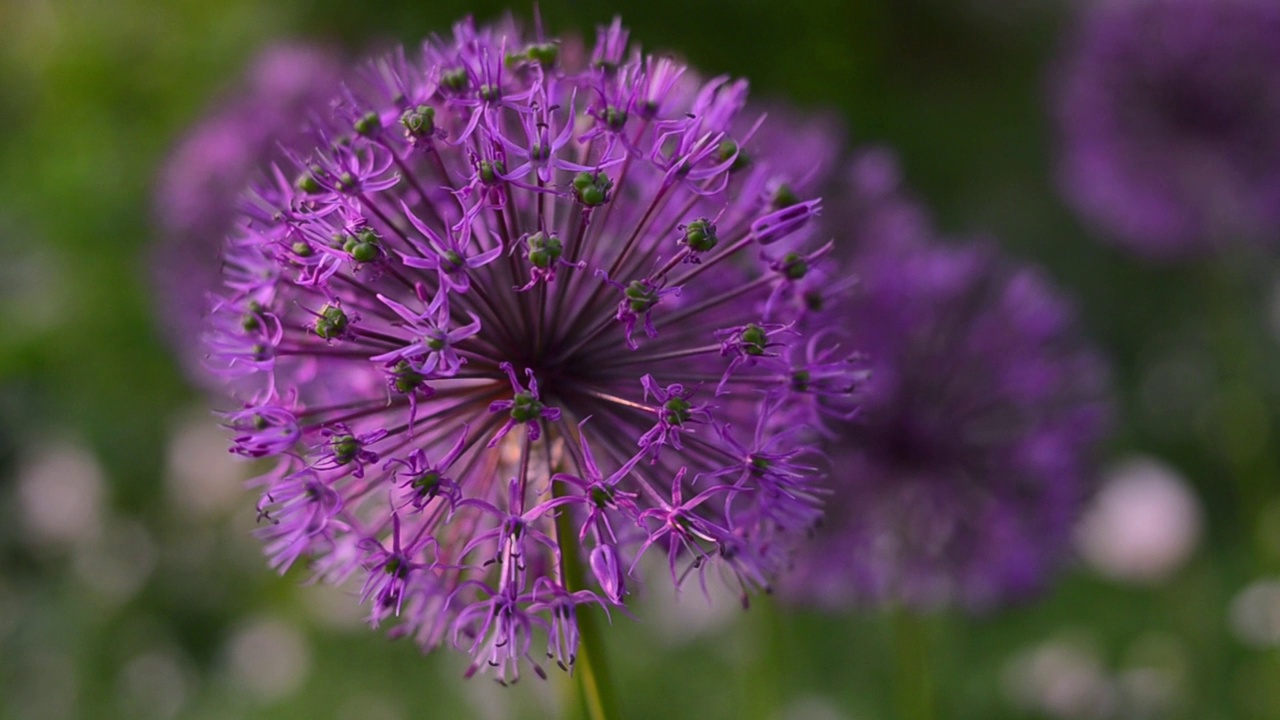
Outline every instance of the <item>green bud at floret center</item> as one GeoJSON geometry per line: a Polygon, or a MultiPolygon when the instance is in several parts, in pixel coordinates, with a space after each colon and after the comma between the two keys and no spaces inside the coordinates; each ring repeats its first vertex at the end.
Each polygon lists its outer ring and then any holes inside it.
{"type": "Polygon", "coordinates": [[[718,241],[714,225],[708,220],[704,218],[699,218],[689,223],[685,228],[685,244],[694,252],[707,252],[711,250],[717,245],[718,241]]]}
{"type": "Polygon", "coordinates": [[[417,477],[412,481],[411,485],[419,494],[423,496],[431,494],[438,490],[442,478],[440,473],[433,470],[428,471],[417,477]]]}
{"type": "Polygon", "coordinates": [[[557,63],[559,52],[559,47],[553,43],[541,43],[532,45],[527,49],[526,53],[528,58],[539,63],[544,69],[553,67],[557,63]]]}
{"type": "Polygon", "coordinates": [[[611,179],[603,172],[592,172],[584,171],[577,174],[574,179],[572,185],[575,195],[579,202],[588,207],[593,207],[601,205],[608,199],[608,193],[613,184],[611,179]]]}
{"type": "Polygon", "coordinates": [[[590,492],[590,497],[593,504],[598,508],[602,509],[612,505],[616,496],[615,490],[602,486],[594,486],[590,492]]]}
{"type": "Polygon", "coordinates": [[[501,161],[497,161],[481,160],[479,164],[479,176],[482,183],[488,185],[494,184],[499,179],[499,175],[506,172],[505,164],[501,161]]]}
{"type": "Polygon", "coordinates": [[[414,391],[424,383],[426,378],[422,374],[418,372],[405,360],[400,360],[392,370],[392,374],[394,379],[393,383],[397,392],[406,394],[414,391]]]}
{"type": "Polygon", "coordinates": [[[353,127],[357,134],[366,137],[371,137],[377,133],[382,127],[381,119],[376,112],[372,111],[366,113],[356,120],[353,127]]]}
{"type": "Polygon", "coordinates": [[[420,105],[415,108],[407,110],[401,115],[400,122],[405,129],[406,135],[415,138],[419,138],[429,136],[434,133],[435,110],[432,106],[420,105]]]}
{"type": "Polygon", "coordinates": [[[337,464],[342,465],[348,464],[354,460],[360,449],[360,442],[353,436],[348,434],[334,437],[331,441],[331,445],[334,455],[334,459],[337,464]]]}
{"type": "Polygon", "coordinates": [[[624,294],[627,299],[629,308],[633,313],[642,314],[652,309],[658,300],[656,292],[641,280],[634,280],[625,289],[624,294]]]}
{"type": "Polygon", "coordinates": [[[679,426],[691,419],[691,412],[692,406],[688,401],[680,397],[671,397],[663,404],[664,414],[664,418],[668,424],[679,426]]]}
{"type": "Polygon", "coordinates": [[[346,330],[349,324],[349,319],[343,310],[339,307],[331,305],[326,305],[321,310],[315,321],[314,330],[319,337],[328,340],[338,337],[346,330]]]}
{"type": "Polygon", "coordinates": [[[764,355],[766,349],[768,340],[766,331],[758,325],[752,323],[745,327],[740,336],[744,352],[749,355],[756,356],[764,355]]]}
{"type": "Polygon", "coordinates": [[[469,84],[469,77],[465,68],[457,68],[443,72],[440,81],[440,85],[446,89],[455,92],[459,92],[466,89],[469,84]]]}
{"type": "Polygon", "coordinates": [[[533,266],[544,270],[549,268],[563,255],[563,243],[557,236],[548,236],[540,232],[529,237],[527,241],[528,247],[528,259],[533,266]]]}
{"type": "Polygon", "coordinates": [[[513,405],[510,412],[510,417],[517,422],[524,423],[535,421],[540,417],[545,406],[529,392],[519,392],[513,398],[513,405]]]}
{"type": "Polygon", "coordinates": [[[314,166],[303,171],[299,174],[294,183],[294,187],[301,192],[307,194],[317,194],[323,189],[315,177],[320,170],[320,168],[314,166]]]}
{"type": "Polygon", "coordinates": [[[793,389],[799,392],[808,391],[811,380],[811,373],[807,370],[797,370],[792,373],[791,381],[791,385],[793,389]]]}
{"type": "Polygon", "coordinates": [[[809,266],[807,261],[801,254],[794,252],[788,252],[783,258],[780,270],[785,277],[790,280],[799,280],[806,276],[809,266]]]}
{"type": "Polygon", "coordinates": [[[774,193],[772,201],[774,206],[779,209],[790,207],[796,205],[800,202],[799,198],[795,193],[790,186],[784,183],[778,186],[774,193]]]}

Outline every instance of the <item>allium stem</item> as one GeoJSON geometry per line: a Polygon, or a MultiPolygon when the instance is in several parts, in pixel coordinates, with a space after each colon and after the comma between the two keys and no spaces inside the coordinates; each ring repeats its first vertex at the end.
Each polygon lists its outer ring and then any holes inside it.
{"type": "Polygon", "coordinates": [[[782,708],[784,699],[784,670],[788,667],[786,619],[779,610],[773,596],[761,595],[752,600],[748,621],[754,636],[755,651],[747,662],[746,681],[743,697],[748,706],[742,709],[741,717],[769,720],[783,716],[782,708]]]}
{"type": "MultiPolygon", "coordinates": [[[[1258,509],[1265,504],[1280,472],[1270,453],[1265,451],[1268,438],[1259,428],[1266,425],[1257,421],[1263,410],[1256,391],[1263,377],[1263,361],[1257,350],[1254,316],[1250,309],[1255,301],[1247,290],[1256,287],[1256,283],[1240,282],[1240,278],[1250,275],[1245,262],[1213,268],[1208,285],[1213,296],[1210,303],[1214,310],[1213,344],[1218,365],[1219,389],[1219,422],[1222,452],[1235,486],[1241,526],[1250,542],[1256,547],[1262,542],[1258,531],[1258,509]]],[[[1254,556],[1261,555],[1263,551],[1258,549],[1254,556]]]]}
{"type": "Polygon", "coordinates": [[[930,720],[934,717],[933,708],[933,689],[929,665],[928,628],[923,618],[912,610],[898,606],[891,610],[894,641],[894,691],[898,720],[930,720]]]}
{"type": "MultiPolygon", "coordinates": [[[[618,705],[609,671],[601,633],[599,608],[584,605],[576,608],[579,645],[573,667],[582,713],[589,720],[617,720],[623,717],[618,705]]],[[[570,514],[562,511],[555,520],[557,539],[560,549],[562,580],[565,588],[572,593],[587,587],[578,539],[570,514]]],[[[557,497],[561,495],[561,485],[555,485],[552,493],[557,497]]]]}

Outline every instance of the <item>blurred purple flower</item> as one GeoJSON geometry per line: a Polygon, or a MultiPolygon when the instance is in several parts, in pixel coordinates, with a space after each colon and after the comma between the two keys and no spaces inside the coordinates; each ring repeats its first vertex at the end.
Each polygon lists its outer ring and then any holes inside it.
{"type": "Polygon", "coordinates": [[[789,176],[799,151],[818,157],[819,135],[763,137],[745,109],[746,83],[721,77],[705,81],[675,61],[630,51],[620,22],[602,29],[591,60],[578,61],[555,40],[524,35],[509,21],[481,28],[466,20],[449,39],[431,38],[415,60],[400,52],[372,63],[349,81],[331,117],[318,120],[310,142],[297,142],[256,191],[226,249],[224,280],[205,332],[210,365],[242,391],[243,407],[228,414],[238,454],[277,457],[277,468],[259,480],[270,563],[283,569],[305,556],[326,581],[361,575],[373,623],[399,618],[394,630],[429,649],[448,639],[474,657],[468,674],[492,668],[500,681],[515,680],[537,651],[568,667],[577,649],[576,608],[585,603],[621,608],[635,584],[629,572],[651,547],[678,584],[714,570],[746,592],[766,585],[787,562],[787,549],[812,529],[818,503],[817,452],[802,429],[832,414],[847,414],[859,370],[847,346],[815,331],[846,285],[809,286],[804,303],[787,290],[831,263],[814,250],[815,178],[789,176]],[[564,562],[571,551],[592,577],[574,580],[564,562]],[[779,261],[786,252],[813,259],[813,266],[779,261]]]}
{"type": "Polygon", "coordinates": [[[337,89],[340,68],[336,59],[321,49],[297,45],[277,45],[266,48],[248,68],[239,88],[212,113],[193,127],[174,149],[160,173],[155,196],[157,230],[161,236],[153,257],[154,280],[164,299],[161,318],[191,377],[205,384],[211,380],[200,364],[205,353],[189,339],[197,332],[208,306],[208,293],[221,284],[219,259],[222,242],[233,228],[243,191],[250,181],[265,176],[264,169],[280,156],[279,143],[292,143],[304,136],[308,115],[324,110],[337,89]]]}
{"type": "MultiPolygon", "coordinates": [[[[855,165],[853,190],[844,206],[862,209],[863,224],[898,231],[862,235],[855,220],[846,224],[860,289],[844,309],[840,326],[848,343],[867,353],[871,376],[861,391],[859,415],[835,427],[828,448],[833,469],[826,519],[814,542],[805,548],[783,589],[791,600],[841,607],[854,603],[901,603],[922,609],[950,603],[979,608],[1013,600],[1040,588],[1070,547],[1070,531],[1088,487],[1092,450],[1108,420],[1107,374],[1099,356],[1076,336],[1071,306],[1034,269],[1011,263],[985,242],[952,248],[928,238],[922,215],[896,188],[896,180],[871,184],[855,182],[869,167],[855,165]]],[[[875,151],[876,165],[882,170],[892,167],[892,158],[875,151]]]]}
{"type": "Polygon", "coordinates": [[[1272,242],[1280,231],[1280,5],[1271,0],[1106,0],[1087,10],[1063,60],[1056,104],[1061,136],[1060,175],[1065,194],[1081,215],[1121,245],[1155,260],[1191,257],[1234,243],[1272,242]]]}

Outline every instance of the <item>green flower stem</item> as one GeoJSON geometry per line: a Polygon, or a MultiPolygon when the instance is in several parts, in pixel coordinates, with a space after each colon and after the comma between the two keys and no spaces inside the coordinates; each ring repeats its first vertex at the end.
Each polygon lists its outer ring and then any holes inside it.
{"type": "Polygon", "coordinates": [[[928,629],[925,620],[910,610],[899,606],[891,610],[894,641],[894,691],[899,720],[931,720],[934,716],[932,679],[930,675],[928,629]]]}
{"type": "Polygon", "coordinates": [[[1258,530],[1259,512],[1275,495],[1280,473],[1268,448],[1270,433],[1267,409],[1261,388],[1265,387],[1265,363],[1258,344],[1257,316],[1253,310],[1257,286],[1250,264],[1239,258],[1232,258],[1233,262],[1214,267],[1209,282],[1213,312],[1212,340],[1218,366],[1219,388],[1219,423],[1222,452],[1235,487],[1242,526],[1247,532],[1250,546],[1257,548],[1255,555],[1265,556],[1266,548],[1258,547],[1262,540],[1258,530]]]}
{"type": "MultiPolygon", "coordinates": [[[[609,673],[601,635],[601,616],[603,612],[600,608],[585,605],[576,608],[579,636],[579,646],[573,667],[583,716],[589,720],[619,720],[623,717],[618,704],[609,673]]],[[[572,592],[586,588],[584,569],[577,535],[568,512],[561,512],[556,519],[557,540],[561,550],[561,567],[565,587],[572,592]]]]}
{"type": "Polygon", "coordinates": [[[747,661],[745,677],[746,686],[742,696],[747,705],[739,716],[753,720],[771,720],[782,716],[783,690],[783,673],[787,665],[787,630],[784,617],[771,596],[761,594],[752,598],[748,614],[749,625],[753,631],[754,651],[747,661]]]}

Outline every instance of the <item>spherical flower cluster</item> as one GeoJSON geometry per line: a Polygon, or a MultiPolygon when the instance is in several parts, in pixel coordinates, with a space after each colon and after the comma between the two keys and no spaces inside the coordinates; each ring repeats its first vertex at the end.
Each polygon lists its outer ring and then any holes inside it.
{"type": "Polygon", "coordinates": [[[240,230],[227,242],[224,276],[205,336],[211,364],[234,385],[255,388],[227,418],[239,455],[276,458],[275,468],[262,478],[261,534],[271,565],[283,571],[303,559],[327,582],[359,578],[372,623],[390,622],[426,649],[448,642],[472,655],[469,673],[490,668],[505,683],[542,653],[565,668],[575,661],[578,607],[624,608],[641,558],[660,555],[676,585],[715,572],[747,591],[766,586],[819,516],[818,458],[804,428],[845,412],[860,370],[850,348],[820,328],[840,288],[815,282],[830,248],[813,238],[820,201],[808,195],[813,178],[787,176],[788,138],[758,142],[764,117],[744,111],[747,83],[720,77],[704,81],[676,60],[631,51],[620,23],[602,29],[589,57],[537,34],[526,38],[509,21],[485,28],[464,20],[449,39],[429,39],[417,59],[400,52],[371,64],[340,93],[333,112],[250,199],[240,230]]]}
{"type": "Polygon", "coordinates": [[[805,547],[785,588],[792,599],[843,608],[852,601],[903,604],[922,609],[952,603],[978,608],[1013,600],[1041,586],[1069,549],[1072,526],[1088,488],[1090,452],[1106,422],[1106,374],[1099,357],[1074,334],[1072,310],[1038,272],[1006,261],[989,243],[949,246],[923,235],[918,213],[904,212],[912,204],[868,177],[893,178],[884,156],[865,155],[853,177],[853,192],[843,205],[864,208],[864,218],[886,232],[860,237],[852,266],[861,283],[839,324],[851,342],[868,354],[871,375],[862,393],[859,416],[837,427],[829,448],[833,468],[827,518],[815,541],[805,547]]]}
{"type": "Polygon", "coordinates": [[[1067,197],[1083,216],[1127,248],[1150,258],[1181,258],[1212,251],[1230,243],[1272,241],[1280,231],[1280,27],[1280,4],[1267,0],[1112,0],[1096,3],[1086,15],[1063,63],[1057,104],[1061,136],[1061,176],[1067,197]]]}
{"type": "Polygon", "coordinates": [[[203,382],[209,381],[192,335],[198,333],[207,308],[207,294],[221,283],[218,259],[222,242],[234,226],[239,199],[244,188],[254,179],[267,176],[265,170],[273,160],[282,159],[279,143],[294,143],[304,137],[308,115],[325,109],[341,77],[337,60],[321,49],[297,45],[273,45],[264,50],[248,67],[243,81],[232,96],[190,130],[177,145],[161,171],[156,190],[156,222],[162,242],[155,245],[155,284],[163,297],[162,319],[193,376],[203,382]]]}

